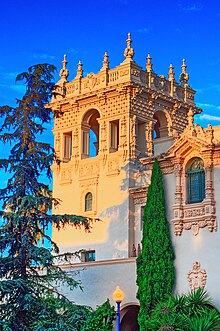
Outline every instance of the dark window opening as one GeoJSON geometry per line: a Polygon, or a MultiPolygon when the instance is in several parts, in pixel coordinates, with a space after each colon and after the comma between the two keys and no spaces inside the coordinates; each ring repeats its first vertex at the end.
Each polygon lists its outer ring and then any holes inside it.
{"type": "Polygon", "coordinates": [[[119,120],[115,120],[110,122],[110,146],[109,151],[110,153],[115,152],[118,150],[119,144],[119,120]]]}
{"type": "Polygon", "coordinates": [[[85,211],[92,211],[92,202],[93,198],[92,197],[92,193],[90,192],[88,192],[85,197],[85,211]]]}
{"type": "Polygon", "coordinates": [[[63,155],[64,161],[69,161],[71,159],[72,153],[72,132],[68,132],[63,134],[63,155]]]}
{"type": "Polygon", "coordinates": [[[95,261],[95,250],[89,250],[87,251],[83,251],[81,254],[81,261],[84,262],[90,262],[95,261]]]}

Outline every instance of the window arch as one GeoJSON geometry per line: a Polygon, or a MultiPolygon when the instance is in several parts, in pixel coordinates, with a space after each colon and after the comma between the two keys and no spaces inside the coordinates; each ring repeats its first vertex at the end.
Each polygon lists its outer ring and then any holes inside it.
{"type": "Polygon", "coordinates": [[[92,193],[90,192],[88,192],[85,197],[85,211],[92,211],[92,204],[93,200],[92,193]]]}
{"type": "Polygon", "coordinates": [[[159,110],[154,113],[153,119],[157,121],[156,122],[154,126],[154,139],[159,138],[168,137],[168,122],[166,116],[164,112],[160,110],[159,110]]]}
{"type": "Polygon", "coordinates": [[[82,158],[86,158],[91,157],[98,155],[99,149],[99,122],[100,114],[98,110],[96,109],[89,109],[84,115],[82,119],[81,127],[82,131],[82,158]]]}
{"type": "Polygon", "coordinates": [[[188,203],[196,203],[201,202],[204,200],[205,196],[205,180],[204,163],[202,159],[201,158],[198,158],[194,159],[189,168],[187,172],[188,180],[188,203]]]}

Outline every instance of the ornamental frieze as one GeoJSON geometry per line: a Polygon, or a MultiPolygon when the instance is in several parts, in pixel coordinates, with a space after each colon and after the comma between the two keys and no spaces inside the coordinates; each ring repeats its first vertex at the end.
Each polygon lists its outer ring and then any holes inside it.
{"type": "Polygon", "coordinates": [[[133,199],[135,205],[139,204],[141,205],[145,205],[146,203],[147,197],[148,187],[141,187],[139,188],[133,188],[129,189],[129,193],[130,193],[133,199]]]}
{"type": "Polygon", "coordinates": [[[94,161],[91,161],[91,163],[83,164],[82,163],[79,167],[79,177],[89,177],[87,178],[97,176],[99,173],[99,162],[94,163],[94,161]]]}
{"type": "Polygon", "coordinates": [[[129,70],[127,69],[125,70],[120,70],[120,77],[121,77],[125,76],[129,74],[129,70]]]}
{"type": "Polygon", "coordinates": [[[205,208],[203,207],[199,208],[196,208],[188,209],[184,211],[184,215],[185,219],[187,217],[194,217],[198,216],[205,215],[205,208]]]}
{"type": "Polygon", "coordinates": [[[213,214],[207,213],[205,212],[205,208],[200,208],[202,209],[195,209],[184,211],[183,211],[179,209],[174,211],[174,219],[172,219],[172,221],[174,225],[174,231],[175,235],[179,236],[182,235],[183,230],[191,230],[194,236],[198,235],[201,228],[203,228],[207,227],[210,232],[212,232],[217,231],[217,227],[216,216],[213,214]]]}

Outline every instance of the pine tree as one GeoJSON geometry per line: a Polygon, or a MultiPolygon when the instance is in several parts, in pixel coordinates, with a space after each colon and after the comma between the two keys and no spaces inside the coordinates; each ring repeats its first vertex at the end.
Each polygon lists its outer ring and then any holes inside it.
{"type": "Polygon", "coordinates": [[[168,223],[166,217],[166,212],[164,194],[162,174],[159,163],[155,158],[152,171],[151,182],[148,191],[147,200],[144,212],[143,221],[143,227],[142,250],[141,254],[137,257],[137,282],[138,288],[137,297],[140,302],[140,309],[138,319],[141,331],[146,331],[148,330],[146,322],[153,307],[158,301],[163,299],[167,294],[171,294],[174,283],[174,267],[173,263],[174,257],[174,253],[170,236],[168,223]]]}
{"type": "Polygon", "coordinates": [[[5,170],[11,177],[7,180],[7,186],[0,190],[0,198],[2,202],[0,235],[0,324],[5,325],[5,330],[20,331],[33,331],[33,322],[37,320],[39,314],[45,307],[47,300],[41,300],[50,296],[55,292],[60,297],[55,284],[65,282],[73,289],[78,283],[68,276],[62,269],[57,266],[57,255],[60,251],[45,230],[52,222],[58,229],[68,224],[78,227],[84,227],[87,231],[90,225],[89,220],[83,217],[72,215],[51,215],[50,211],[53,205],[58,205],[59,201],[51,197],[49,185],[44,182],[42,175],[51,178],[50,167],[55,157],[52,147],[48,144],[41,141],[39,136],[45,131],[45,124],[49,123],[53,117],[51,109],[45,106],[50,100],[54,86],[52,81],[55,67],[48,64],[40,64],[31,67],[25,72],[17,76],[16,81],[24,81],[27,90],[21,100],[17,100],[17,107],[4,106],[0,107],[0,115],[2,119],[0,129],[0,141],[11,145],[9,158],[0,160],[0,168],[5,170]],[[48,240],[51,245],[51,250],[39,244],[42,239],[48,240]]]}

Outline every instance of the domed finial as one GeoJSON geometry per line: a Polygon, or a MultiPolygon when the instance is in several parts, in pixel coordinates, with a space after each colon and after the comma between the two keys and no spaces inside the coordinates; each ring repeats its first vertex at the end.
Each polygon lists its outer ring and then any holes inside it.
{"type": "Polygon", "coordinates": [[[131,61],[133,59],[134,53],[134,49],[132,48],[131,47],[132,42],[131,37],[131,33],[128,33],[128,39],[126,40],[127,46],[124,52],[124,55],[126,59],[127,61],[127,59],[131,61]]]}
{"type": "Polygon", "coordinates": [[[64,56],[64,58],[62,62],[63,67],[62,68],[60,71],[59,76],[61,77],[61,81],[67,81],[68,75],[69,77],[69,72],[67,68],[66,67],[68,63],[67,61],[67,57],[65,53],[64,56]]]}
{"type": "Polygon", "coordinates": [[[76,73],[77,71],[77,76],[75,76],[79,78],[83,77],[83,71],[82,67],[83,65],[81,61],[79,60],[77,67],[76,73]]]}
{"type": "Polygon", "coordinates": [[[109,69],[109,63],[108,59],[109,57],[107,52],[104,53],[104,58],[102,64],[103,64],[102,69],[109,69]]]}
{"type": "Polygon", "coordinates": [[[174,80],[175,73],[174,72],[174,66],[171,64],[170,63],[168,75],[168,80],[170,81],[174,80]]]}
{"type": "Polygon", "coordinates": [[[153,67],[152,63],[152,59],[150,55],[150,53],[148,53],[148,55],[146,59],[147,60],[146,67],[147,72],[152,72],[152,67],[153,67]]]}
{"type": "Polygon", "coordinates": [[[182,62],[182,67],[181,65],[182,71],[180,75],[180,78],[179,79],[182,84],[187,84],[189,79],[189,75],[186,71],[187,65],[186,67],[185,59],[183,59],[182,62]]]}

